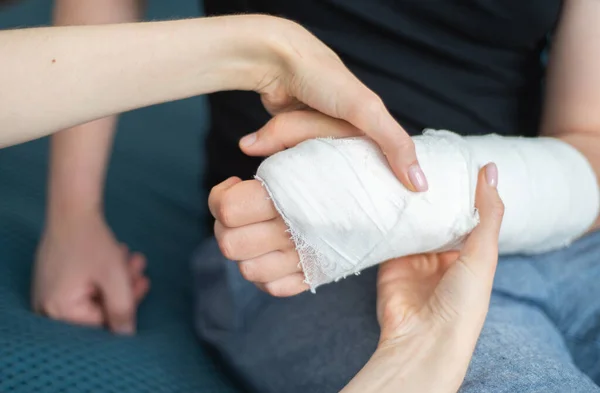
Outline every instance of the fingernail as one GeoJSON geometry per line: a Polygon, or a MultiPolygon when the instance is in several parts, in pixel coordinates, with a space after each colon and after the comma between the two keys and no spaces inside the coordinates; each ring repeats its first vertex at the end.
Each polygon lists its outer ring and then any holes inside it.
{"type": "Polygon", "coordinates": [[[497,187],[498,181],[498,170],[496,164],[492,163],[490,163],[486,165],[485,170],[485,174],[486,180],[489,185],[493,187],[497,187]]]}
{"type": "Polygon", "coordinates": [[[426,178],[419,164],[414,164],[409,167],[408,172],[408,176],[415,190],[419,192],[424,192],[428,190],[428,183],[426,178]]]}
{"type": "Polygon", "coordinates": [[[255,143],[257,139],[257,133],[255,132],[245,136],[240,140],[240,144],[244,147],[248,147],[255,143]]]}
{"type": "Polygon", "coordinates": [[[134,329],[133,325],[127,324],[123,325],[121,325],[116,327],[115,331],[117,334],[124,335],[133,335],[134,333],[134,329]]]}

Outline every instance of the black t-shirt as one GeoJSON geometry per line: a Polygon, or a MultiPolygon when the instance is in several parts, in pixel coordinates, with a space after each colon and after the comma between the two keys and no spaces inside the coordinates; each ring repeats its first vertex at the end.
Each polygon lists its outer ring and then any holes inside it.
{"type": "MultiPolygon", "coordinates": [[[[392,114],[409,133],[414,134],[425,128],[447,129],[463,134],[479,134],[492,133],[533,136],[537,133],[541,106],[543,69],[540,58],[549,34],[557,23],[562,5],[560,0],[204,0],[206,15],[261,13],[286,17],[303,25],[337,53],[352,72],[381,97],[392,114]]],[[[258,94],[251,92],[222,92],[209,95],[211,123],[206,146],[208,159],[205,186],[209,188],[231,176],[251,178],[262,160],[242,155],[237,142],[244,135],[257,130],[271,118],[262,106],[258,94]]]]}

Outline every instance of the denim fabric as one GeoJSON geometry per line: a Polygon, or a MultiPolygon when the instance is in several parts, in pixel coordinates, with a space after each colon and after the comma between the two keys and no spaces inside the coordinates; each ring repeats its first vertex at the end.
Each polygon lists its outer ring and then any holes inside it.
{"type": "MultiPolygon", "coordinates": [[[[319,288],[316,295],[309,293],[286,299],[271,298],[241,278],[235,263],[223,258],[214,239],[209,239],[199,248],[194,261],[196,288],[196,328],[201,338],[217,350],[225,364],[232,370],[254,391],[265,393],[335,392],[340,390],[370,357],[376,347],[379,331],[375,313],[376,294],[375,290],[376,270],[370,269],[359,275],[319,288]]],[[[596,232],[578,241],[566,249],[537,256],[515,256],[501,258],[498,269],[489,313],[461,392],[517,392],[521,393],[540,392],[600,392],[600,324],[600,233],[596,232]]]]}

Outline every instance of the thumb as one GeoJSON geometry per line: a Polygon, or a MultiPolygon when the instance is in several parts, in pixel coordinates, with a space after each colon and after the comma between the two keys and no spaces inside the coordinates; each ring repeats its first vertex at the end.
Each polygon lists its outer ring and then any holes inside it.
{"type": "Polygon", "coordinates": [[[498,257],[498,239],[504,211],[504,205],[497,191],[498,175],[498,171],[495,164],[491,163],[481,169],[479,173],[476,194],[476,207],[479,213],[480,221],[479,225],[471,232],[464,244],[459,259],[472,272],[479,278],[484,280],[491,288],[498,257]]]}
{"type": "Polygon", "coordinates": [[[240,147],[245,154],[252,156],[268,156],[296,145],[306,140],[317,138],[340,138],[365,135],[360,130],[345,121],[331,117],[317,111],[304,110],[282,113],[275,116],[258,131],[248,135],[240,140],[240,147]]]}
{"type": "MultiPolygon", "coordinates": [[[[480,329],[486,314],[492,289],[494,275],[498,258],[498,239],[504,208],[496,188],[498,179],[497,168],[495,164],[487,164],[479,173],[476,194],[476,206],[479,211],[480,223],[471,233],[466,240],[458,258],[445,273],[436,290],[439,295],[434,298],[443,301],[436,303],[439,315],[447,315],[442,319],[457,322],[453,317],[461,316],[462,326],[469,329],[480,329]]],[[[473,332],[473,337],[477,337],[479,333],[473,332]]]]}
{"type": "Polygon", "coordinates": [[[126,335],[132,335],[135,331],[135,310],[136,304],[133,289],[133,285],[126,263],[125,256],[124,261],[120,261],[112,266],[98,284],[101,292],[104,310],[110,330],[116,333],[126,335]]]}
{"type": "Polygon", "coordinates": [[[318,68],[308,68],[301,71],[298,79],[304,83],[298,83],[293,92],[299,100],[314,109],[332,117],[343,120],[360,130],[376,142],[386,156],[392,170],[401,183],[410,190],[422,192],[427,191],[428,185],[425,175],[419,165],[413,140],[400,124],[395,120],[386,107],[382,99],[365,85],[338,60],[332,62],[319,64],[318,68]]]}

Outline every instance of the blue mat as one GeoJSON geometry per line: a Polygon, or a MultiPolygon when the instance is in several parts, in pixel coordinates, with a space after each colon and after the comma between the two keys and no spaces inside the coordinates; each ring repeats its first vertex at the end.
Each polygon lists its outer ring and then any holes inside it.
{"type": "MultiPolygon", "coordinates": [[[[32,261],[43,223],[48,151],[48,141],[44,139],[0,151],[0,392],[46,393],[55,392],[81,393],[86,392],[176,392],[219,393],[238,391],[198,343],[192,327],[192,301],[188,270],[189,257],[202,236],[200,221],[205,212],[206,197],[199,192],[199,179],[202,163],[200,155],[206,115],[205,99],[196,98],[128,113],[122,117],[108,176],[106,208],[109,221],[119,238],[148,256],[148,272],[152,281],[152,290],[140,309],[137,336],[130,338],[116,337],[105,331],[66,325],[31,313],[29,296],[32,261]]],[[[0,28],[48,24],[51,1],[30,0],[0,11],[0,28]]],[[[148,18],[159,19],[195,16],[198,12],[196,0],[159,1],[148,1],[148,18]]]]}

